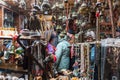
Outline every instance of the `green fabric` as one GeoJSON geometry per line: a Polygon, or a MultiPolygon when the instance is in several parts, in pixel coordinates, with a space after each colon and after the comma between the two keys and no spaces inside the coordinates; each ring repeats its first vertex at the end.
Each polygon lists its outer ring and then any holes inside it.
{"type": "Polygon", "coordinates": [[[20,47],[16,49],[16,53],[18,54],[22,54],[24,51],[22,47],[20,47]]]}

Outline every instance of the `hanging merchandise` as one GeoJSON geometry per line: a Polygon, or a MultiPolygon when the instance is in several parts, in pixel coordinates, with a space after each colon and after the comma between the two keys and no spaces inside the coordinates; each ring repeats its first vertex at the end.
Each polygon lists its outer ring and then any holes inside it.
{"type": "MultiPolygon", "coordinates": [[[[73,63],[74,62],[73,66],[72,64],[71,64],[73,68],[72,72],[73,70],[73,75],[76,77],[80,77],[80,57],[81,59],[80,54],[80,46],[77,44],[72,45],[74,46],[73,49],[74,47],[73,51],[74,49],[74,54],[73,52],[74,56],[73,59],[71,59],[73,63]],[[73,61],[73,60],[74,60],[75,61],[73,61]]],[[[73,77],[72,79],[77,79],[73,77]]]]}
{"type": "Polygon", "coordinates": [[[20,0],[19,4],[19,8],[27,9],[26,8],[26,4],[25,0],[20,0]]]}
{"type": "MultiPolygon", "coordinates": [[[[46,67],[43,65],[43,60],[41,50],[42,47],[39,43],[39,41],[35,41],[34,44],[36,46],[33,46],[32,50],[31,54],[32,53],[36,60],[40,63],[41,63],[42,67],[46,67]]],[[[34,62],[33,69],[33,74],[36,76],[43,75],[43,73],[41,72],[43,72],[41,68],[40,70],[40,67],[35,63],[34,62]]]]}
{"type": "Polygon", "coordinates": [[[19,40],[19,37],[18,40],[17,40],[20,45],[21,45],[24,50],[25,48],[25,53],[24,57],[23,64],[24,69],[28,69],[29,73],[29,77],[30,75],[31,74],[33,78],[38,78],[38,76],[42,76],[43,80],[46,80],[52,78],[54,74],[53,67],[53,65],[48,63],[54,63],[55,59],[56,61],[55,56],[46,54],[46,46],[44,42],[40,40],[36,40],[32,42],[32,45],[28,46],[27,47],[22,44],[19,40]],[[28,54],[29,52],[29,56],[28,54]]]}
{"type": "Polygon", "coordinates": [[[81,80],[85,80],[83,79],[88,80],[97,80],[98,77],[97,76],[98,72],[97,74],[97,69],[95,69],[96,67],[95,68],[96,63],[95,59],[96,61],[96,44],[94,43],[89,43],[85,42],[87,43],[78,43],[74,44],[74,49],[75,59],[75,63],[73,65],[73,74],[75,77],[79,77],[81,80]]]}
{"type": "Polygon", "coordinates": [[[75,0],[68,0],[69,6],[71,7],[75,6],[74,5],[75,0]]]}
{"type": "Polygon", "coordinates": [[[41,24],[40,26],[41,23],[39,19],[39,15],[35,15],[33,12],[30,16],[30,18],[28,24],[28,29],[30,30],[37,31],[35,30],[39,31],[41,28],[41,24]]]}
{"type": "Polygon", "coordinates": [[[90,77],[89,73],[90,67],[89,69],[90,64],[89,53],[89,44],[82,44],[81,47],[81,69],[80,67],[81,71],[81,76],[84,78],[89,79],[90,77]]]}
{"type": "Polygon", "coordinates": [[[114,0],[113,2],[113,6],[114,10],[115,8],[120,6],[120,1],[118,0],[114,0]]]}
{"type": "Polygon", "coordinates": [[[107,39],[103,40],[101,44],[102,47],[101,54],[102,52],[101,57],[101,80],[106,80],[104,79],[113,80],[119,80],[120,79],[119,76],[119,69],[120,59],[119,61],[120,57],[119,55],[120,53],[120,47],[119,42],[120,44],[120,39],[107,39]]]}
{"type": "Polygon", "coordinates": [[[41,11],[43,11],[43,14],[47,15],[51,15],[51,5],[48,0],[43,0],[43,3],[41,5],[41,11]]]}
{"type": "Polygon", "coordinates": [[[78,14],[80,14],[84,15],[88,14],[89,9],[87,4],[86,4],[84,1],[80,7],[79,6],[78,14]]]}

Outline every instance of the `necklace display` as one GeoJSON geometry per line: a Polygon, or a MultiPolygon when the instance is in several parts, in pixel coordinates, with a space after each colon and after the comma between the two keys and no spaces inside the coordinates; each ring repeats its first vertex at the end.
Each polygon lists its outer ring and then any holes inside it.
{"type": "Polygon", "coordinates": [[[82,44],[81,47],[81,69],[80,67],[81,71],[81,75],[84,79],[84,77],[88,80],[89,80],[90,74],[89,73],[90,69],[90,65],[89,52],[89,44],[82,44]]]}

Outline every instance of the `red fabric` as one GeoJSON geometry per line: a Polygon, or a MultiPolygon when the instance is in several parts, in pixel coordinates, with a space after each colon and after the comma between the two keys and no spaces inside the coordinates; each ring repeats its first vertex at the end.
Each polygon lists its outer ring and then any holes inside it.
{"type": "Polygon", "coordinates": [[[77,29],[77,27],[75,23],[74,22],[73,30],[76,31],[77,29]]]}
{"type": "Polygon", "coordinates": [[[57,58],[55,54],[54,57],[54,62],[56,62],[57,58]]]}
{"type": "Polygon", "coordinates": [[[19,35],[9,35],[12,36],[13,41],[16,41],[18,36],[19,35]]]}
{"type": "Polygon", "coordinates": [[[74,45],[72,43],[72,46],[70,50],[71,51],[70,54],[71,59],[74,55],[74,45]]]}
{"type": "Polygon", "coordinates": [[[98,12],[96,12],[96,17],[99,17],[100,15],[100,13],[98,12]]]}

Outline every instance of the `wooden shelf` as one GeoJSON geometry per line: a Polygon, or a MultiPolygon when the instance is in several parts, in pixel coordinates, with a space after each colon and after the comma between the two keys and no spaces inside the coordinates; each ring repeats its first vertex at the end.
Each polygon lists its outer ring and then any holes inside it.
{"type": "Polygon", "coordinates": [[[0,65],[0,69],[1,71],[10,72],[17,73],[21,73],[24,74],[22,73],[26,74],[29,72],[27,70],[23,70],[22,67],[18,67],[17,65],[10,63],[3,63],[1,64],[0,65]]]}
{"type": "MultiPolygon", "coordinates": [[[[30,40],[34,39],[33,40],[37,38],[32,38],[31,36],[23,36],[19,39],[24,40],[30,40]]],[[[10,36],[0,36],[0,39],[12,39],[12,37],[10,36]]]]}

